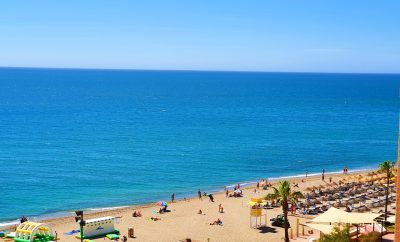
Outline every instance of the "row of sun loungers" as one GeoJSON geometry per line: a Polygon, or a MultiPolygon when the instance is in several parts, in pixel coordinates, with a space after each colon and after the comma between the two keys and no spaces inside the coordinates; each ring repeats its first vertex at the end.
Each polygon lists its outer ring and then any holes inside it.
{"type": "MultiPolygon", "coordinates": [[[[305,195],[305,198],[296,206],[300,214],[315,214],[322,213],[331,207],[342,208],[349,212],[365,212],[378,209],[381,207],[385,206],[386,187],[382,185],[374,184],[371,182],[367,183],[355,182],[351,182],[341,185],[327,185],[330,187],[320,187],[305,195]]],[[[390,187],[389,203],[395,202],[396,197],[394,183],[390,187]]]]}

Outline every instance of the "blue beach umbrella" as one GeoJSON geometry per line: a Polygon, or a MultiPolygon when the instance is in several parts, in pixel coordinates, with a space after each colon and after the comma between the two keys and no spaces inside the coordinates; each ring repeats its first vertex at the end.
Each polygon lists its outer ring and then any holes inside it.
{"type": "Polygon", "coordinates": [[[165,201],[160,201],[156,203],[156,205],[161,206],[168,206],[168,203],[165,201]]]}

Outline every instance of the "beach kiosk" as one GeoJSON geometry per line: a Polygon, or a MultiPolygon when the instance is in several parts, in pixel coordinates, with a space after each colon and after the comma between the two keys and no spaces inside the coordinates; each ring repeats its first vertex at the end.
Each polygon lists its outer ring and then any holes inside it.
{"type": "MultiPolygon", "coordinates": [[[[106,235],[110,234],[119,234],[119,231],[114,228],[115,221],[115,217],[107,216],[108,217],[104,217],[86,220],[86,222],[84,226],[83,227],[83,238],[86,239],[102,237],[108,236],[106,235]]],[[[80,234],[75,237],[80,238],[80,234]]]]}
{"type": "Polygon", "coordinates": [[[263,213],[263,206],[266,205],[265,200],[264,202],[262,198],[251,198],[251,199],[248,203],[249,206],[250,204],[250,227],[255,228],[262,227],[260,226],[265,226],[267,223],[267,214],[265,213],[263,213]],[[262,218],[264,218],[264,223],[262,223],[262,218]]]}
{"type": "Polygon", "coordinates": [[[17,242],[44,242],[53,241],[54,239],[54,235],[52,230],[48,225],[41,223],[31,222],[27,221],[25,222],[20,224],[17,228],[15,234],[14,241],[17,242]]]}

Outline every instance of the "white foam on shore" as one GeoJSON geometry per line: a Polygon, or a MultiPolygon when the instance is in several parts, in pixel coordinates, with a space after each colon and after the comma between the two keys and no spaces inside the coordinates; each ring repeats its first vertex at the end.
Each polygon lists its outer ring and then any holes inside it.
{"type": "MultiPolygon", "coordinates": [[[[298,175],[284,176],[278,177],[274,177],[268,178],[268,181],[277,181],[285,179],[302,178],[306,178],[306,175],[304,174],[296,174],[298,175]]],[[[366,171],[374,170],[376,168],[365,168],[361,169],[357,169],[351,170],[347,173],[367,172],[366,171]]],[[[250,181],[252,182],[247,182],[239,183],[240,186],[242,187],[246,187],[257,184],[257,181],[250,181]]],[[[325,172],[325,176],[329,175],[342,174],[343,172],[342,170],[340,171],[325,172]]],[[[311,173],[307,174],[307,177],[312,177],[319,176],[323,173],[319,172],[321,173],[311,173]]],[[[229,185],[225,187],[228,189],[233,189],[237,184],[233,184],[235,185],[229,185]]]]}
{"type": "Polygon", "coordinates": [[[114,207],[95,208],[90,208],[85,211],[88,211],[98,212],[105,211],[114,210],[119,209],[128,208],[131,206],[116,206],[114,207]]]}
{"type": "Polygon", "coordinates": [[[12,221],[0,222],[0,229],[4,227],[4,228],[7,227],[13,226],[19,223],[19,221],[17,220],[12,221]]]}

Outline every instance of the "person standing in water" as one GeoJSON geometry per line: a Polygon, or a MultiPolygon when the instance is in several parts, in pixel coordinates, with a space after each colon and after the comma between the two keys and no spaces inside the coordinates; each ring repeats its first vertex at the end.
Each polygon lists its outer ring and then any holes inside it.
{"type": "Polygon", "coordinates": [[[175,195],[176,194],[172,193],[171,198],[171,203],[174,203],[175,195]]]}
{"type": "Polygon", "coordinates": [[[202,200],[202,195],[200,189],[198,191],[198,196],[199,200],[202,200]]]}
{"type": "Polygon", "coordinates": [[[322,173],[322,181],[324,181],[325,175],[325,170],[323,168],[322,173]]]}

